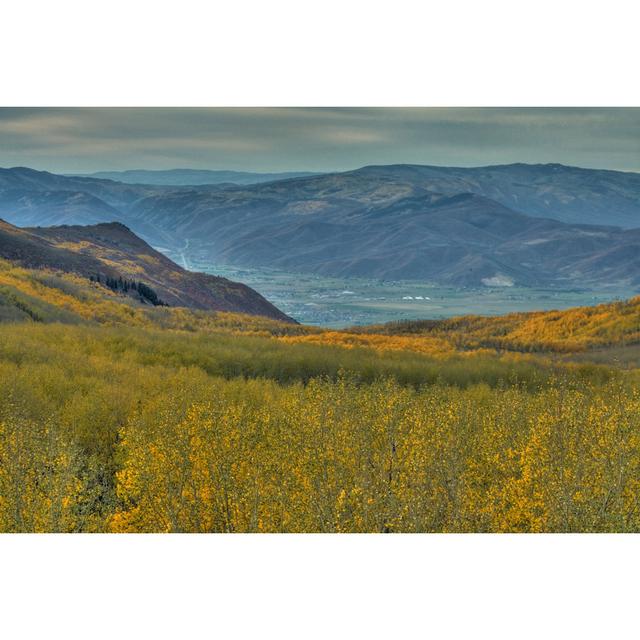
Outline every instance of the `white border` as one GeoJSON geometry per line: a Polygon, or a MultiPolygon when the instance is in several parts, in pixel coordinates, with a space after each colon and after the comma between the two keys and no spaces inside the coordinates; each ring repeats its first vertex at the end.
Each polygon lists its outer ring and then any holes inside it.
{"type": "MultiPolygon", "coordinates": [[[[639,106],[637,3],[613,0],[607,2],[543,0],[534,3],[495,0],[435,2],[396,0],[358,2],[349,0],[236,2],[123,0],[97,3],[78,0],[4,2],[0,13],[0,105],[11,106],[639,106]]],[[[640,572],[637,536],[166,536],[1,536],[0,629],[6,638],[191,638],[195,637],[354,638],[430,637],[439,638],[616,638],[635,630],[635,578],[640,572]]]]}
{"type": "Polygon", "coordinates": [[[637,536],[511,535],[405,535],[121,536],[5,536],[1,541],[3,572],[0,589],[3,614],[0,624],[6,638],[187,638],[208,637],[301,639],[354,638],[617,638],[636,628],[637,593],[634,584],[640,568],[637,536]]]}
{"type": "Polygon", "coordinates": [[[112,0],[95,4],[82,0],[25,0],[4,3],[0,12],[0,104],[10,106],[458,106],[638,106],[638,4],[629,0],[539,0],[532,2],[505,0],[393,0],[325,0],[318,2],[287,0],[216,2],[209,0],[112,0]]]}

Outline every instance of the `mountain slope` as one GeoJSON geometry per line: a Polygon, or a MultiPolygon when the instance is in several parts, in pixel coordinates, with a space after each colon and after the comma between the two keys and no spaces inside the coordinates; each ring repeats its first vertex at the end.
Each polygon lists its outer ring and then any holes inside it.
{"type": "Polygon", "coordinates": [[[570,223],[620,226],[624,228],[640,227],[640,173],[587,169],[556,164],[534,165],[518,164],[465,168],[406,165],[372,166],[356,170],[354,174],[411,185],[416,188],[448,194],[468,192],[490,198],[516,211],[532,216],[551,218],[570,223]]]}
{"type": "Polygon", "coordinates": [[[156,225],[174,210],[173,221],[178,234],[190,238],[191,251],[201,259],[254,267],[264,266],[291,271],[308,271],[324,275],[426,280],[457,286],[480,286],[484,284],[555,285],[621,284],[632,286],[640,285],[640,264],[629,256],[640,255],[640,231],[562,223],[554,220],[524,216],[490,199],[469,193],[452,196],[423,192],[418,195],[385,198],[382,204],[376,203],[376,193],[369,193],[370,205],[363,206],[348,199],[326,200],[305,211],[303,205],[280,207],[270,198],[232,199],[226,193],[194,195],[173,193],[162,198],[147,198],[136,205],[133,214],[156,225]]]}
{"type": "Polygon", "coordinates": [[[245,285],[214,276],[186,271],[155,250],[120,223],[101,224],[90,226],[66,226],[43,228],[19,229],[0,220],[0,257],[30,268],[47,268],[77,274],[87,278],[100,276],[103,281],[107,278],[140,282],[150,287],[165,304],[195,309],[229,311],[264,316],[280,320],[291,320],[256,292],[245,285]]]}

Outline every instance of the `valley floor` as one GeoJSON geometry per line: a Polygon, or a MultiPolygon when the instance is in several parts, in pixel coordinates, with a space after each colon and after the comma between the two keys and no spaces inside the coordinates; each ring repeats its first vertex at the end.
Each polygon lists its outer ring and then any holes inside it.
{"type": "Polygon", "coordinates": [[[294,273],[263,268],[248,268],[215,264],[199,259],[195,256],[163,249],[169,257],[193,270],[221,276],[247,284],[288,315],[304,324],[335,328],[382,323],[397,320],[424,318],[437,319],[466,314],[497,315],[506,313],[567,308],[625,299],[637,294],[637,290],[615,286],[594,290],[546,288],[500,287],[459,288],[409,281],[382,281],[359,278],[334,278],[305,273],[294,273]]]}

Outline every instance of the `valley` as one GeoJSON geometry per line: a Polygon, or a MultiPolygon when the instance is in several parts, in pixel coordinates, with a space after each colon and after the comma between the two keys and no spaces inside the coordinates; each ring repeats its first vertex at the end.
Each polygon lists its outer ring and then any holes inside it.
{"type": "Polygon", "coordinates": [[[193,253],[158,248],[176,262],[190,269],[241,282],[255,290],[286,314],[303,324],[336,328],[418,318],[437,319],[466,314],[497,315],[512,312],[558,309],[595,304],[629,298],[637,294],[634,288],[616,286],[597,289],[575,289],[510,287],[449,287],[436,284],[403,280],[389,281],[361,278],[333,277],[268,269],[213,264],[193,253]]]}

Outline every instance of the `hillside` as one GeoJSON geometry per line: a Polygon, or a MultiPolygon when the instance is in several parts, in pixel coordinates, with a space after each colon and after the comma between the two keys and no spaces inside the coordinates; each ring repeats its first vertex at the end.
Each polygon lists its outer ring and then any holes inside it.
{"type": "Polygon", "coordinates": [[[357,334],[369,334],[410,337],[417,341],[422,338],[446,340],[458,349],[467,350],[487,348],[511,351],[534,352],[562,352],[569,353],[614,346],[627,346],[640,344],[640,296],[631,300],[563,310],[543,311],[523,313],[511,313],[495,317],[468,315],[441,320],[403,321],[374,326],[354,328],[348,331],[357,334]]]}
{"type": "MultiPolygon", "coordinates": [[[[92,226],[65,226],[46,228],[19,229],[0,220],[0,257],[25,267],[40,269],[57,270],[93,279],[141,283],[150,288],[165,305],[196,309],[230,311],[264,316],[286,321],[290,320],[261,296],[247,286],[218,277],[186,271],[152,248],[123,225],[118,223],[100,224],[92,226]]],[[[126,292],[133,296],[127,285],[126,292]]],[[[115,289],[124,289],[116,284],[115,289]]]]}

